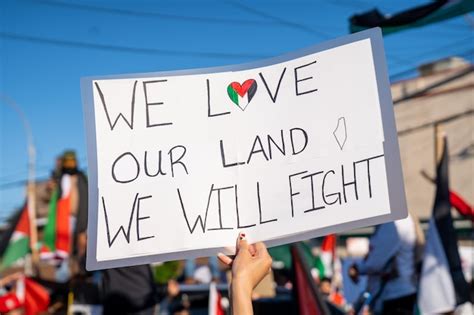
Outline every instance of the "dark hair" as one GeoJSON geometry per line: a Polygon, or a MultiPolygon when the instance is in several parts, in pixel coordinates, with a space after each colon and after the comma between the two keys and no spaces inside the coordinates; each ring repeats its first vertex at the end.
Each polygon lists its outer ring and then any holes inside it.
{"type": "Polygon", "coordinates": [[[327,277],[323,277],[320,279],[320,283],[324,282],[328,282],[331,283],[332,282],[331,278],[327,277]]]}

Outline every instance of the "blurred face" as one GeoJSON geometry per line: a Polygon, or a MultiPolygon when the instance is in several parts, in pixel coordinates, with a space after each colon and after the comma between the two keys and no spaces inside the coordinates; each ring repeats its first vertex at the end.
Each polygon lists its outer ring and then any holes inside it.
{"type": "Polygon", "coordinates": [[[329,295],[331,291],[331,285],[329,281],[322,281],[320,285],[320,289],[321,293],[325,295],[329,295]]]}
{"type": "Polygon", "coordinates": [[[62,171],[67,174],[75,174],[77,171],[77,162],[75,158],[69,157],[65,157],[62,162],[62,171]]]}
{"type": "Polygon", "coordinates": [[[77,163],[75,159],[73,158],[65,158],[63,162],[63,167],[67,169],[73,169],[77,167],[77,163]]]}

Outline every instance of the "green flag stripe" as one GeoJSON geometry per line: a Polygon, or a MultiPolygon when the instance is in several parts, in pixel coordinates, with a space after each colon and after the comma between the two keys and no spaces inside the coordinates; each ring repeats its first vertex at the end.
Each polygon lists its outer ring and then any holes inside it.
{"type": "Polygon", "coordinates": [[[28,237],[24,237],[22,238],[21,238],[16,241],[9,243],[9,244],[3,257],[1,265],[1,269],[11,266],[14,263],[19,259],[25,256],[29,251],[29,239],[28,237]]]}
{"type": "Polygon", "coordinates": [[[231,99],[234,103],[238,105],[239,103],[239,98],[237,92],[233,89],[231,85],[229,85],[227,89],[228,94],[231,99]]]}
{"type": "Polygon", "coordinates": [[[319,255],[315,260],[315,265],[314,267],[318,270],[320,279],[326,276],[326,272],[323,261],[322,260],[319,255]]]}
{"type": "Polygon", "coordinates": [[[56,219],[57,207],[58,193],[58,189],[55,189],[52,194],[49,204],[48,213],[48,219],[46,227],[45,225],[44,238],[44,243],[46,247],[50,250],[54,252],[56,248],[55,249],[56,229],[56,219]]]}

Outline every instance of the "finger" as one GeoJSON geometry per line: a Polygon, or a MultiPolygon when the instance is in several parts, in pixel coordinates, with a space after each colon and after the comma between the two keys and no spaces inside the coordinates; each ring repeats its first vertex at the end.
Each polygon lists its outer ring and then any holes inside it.
{"type": "Polygon", "coordinates": [[[250,244],[248,248],[249,252],[252,255],[250,256],[255,256],[256,252],[257,254],[257,249],[256,249],[254,244],[250,244]]]}
{"type": "Polygon", "coordinates": [[[224,264],[230,266],[232,264],[233,260],[234,259],[232,259],[226,255],[222,253],[218,253],[217,256],[220,261],[224,264]]]}
{"type": "Polygon", "coordinates": [[[240,239],[238,244],[238,248],[237,252],[240,253],[248,253],[249,251],[249,245],[246,239],[244,238],[242,239],[240,239]]]}
{"type": "Polygon", "coordinates": [[[268,252],[266,246],[263,242],[258,242],[254,244],[256,251],[258,255],[268,255],[268,252]]]}
{"type": "Polygon", "coordinates": [[[241,256],[251,256],[249,250],[249,245],[246,238],[244,233],[241,233],[239,237],[236,253],[236,255],[241,256]]]}
{"type": "Polygon", "coordinates": [[[246,251],[248,248],[248,244],[246,238],[246,234],[244,233],[239,233],[239,235],[237,239],[236,250],[237,254],[242,248],[243,250],[242,246],[244,246],[246,251]]]}
{"type": "Polygon", "coordinates": [[[237,254],[239,249],[239,243],[241,239],[242,235],[242,233],[239,233],[237,238],[236,241],[235,250],[235,254],[237,254]]]}

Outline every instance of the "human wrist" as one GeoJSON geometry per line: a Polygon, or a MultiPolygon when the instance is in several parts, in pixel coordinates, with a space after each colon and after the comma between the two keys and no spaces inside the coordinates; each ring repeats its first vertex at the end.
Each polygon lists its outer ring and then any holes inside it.
{"type": "Polygon", "coordinates": [[[238,278],[231,280],[231,294],[234,296],[246,297],[250,298],[252,293],[253,288],[250,286],[248,282],[238,278]]]}
{"type": "Polygon", "coordinates": [[[231,283],[231,293],[230,293],[232,313],[234,315],[253,315],[252,304],[252,300],[251,296],[252,292],[252,287],[248,286],[248,281],[233,279],[231,283]]]}

